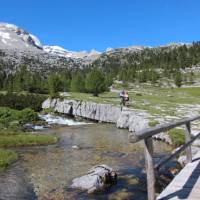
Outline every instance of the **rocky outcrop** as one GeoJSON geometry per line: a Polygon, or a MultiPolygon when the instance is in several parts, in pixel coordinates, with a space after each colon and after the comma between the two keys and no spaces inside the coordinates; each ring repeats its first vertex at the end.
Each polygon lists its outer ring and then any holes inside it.
{"type": "Polygon", "coordinates": [[[104,189],[109,188],[113,185],[117,183],[117,175],[113,170],[113,169],[105,165],[98,165],[100,166],[96,166],[89,170],[87,174],[78,178],[75,178],[72,182],[72,183],[71,187],[74,188],[83,190],[87,190],[88,193],[92,193],[98,191],[100,191],[104,189]]]}
{"type": "Polygon", "coordinates": [[[148,127],[148,122],[147,118],[143,117],[142,117],[138,114],[140,113],[134,112],[131,110],[126,110],[122,112],[121,113],[117,121],[117,127],[120,128],[127,128],[130,130],[128,131],[134,132],[138,132],[138,131],[147,127],[148,127]]]}
{"type": "Polygon", "coordinates": [[[44,102],[43,103],[42,108],[44,109],[51,108],[60,113],[61,113],[73,116],[79,116],[84,118],[98,121],[102,122],[115,123],[118,128],[124,128],[129,129],[129,131],[135,132],[140,130],[148,126],[148,115],[146,112],[125,108],[121,111],[120,107],[109,104],[103,104],[99,103],[82,101],[65,99],[64,100],[58,99],[48,99],[44,102]]]}
{"type": "MultiPolygon", "coordinates": [[[[64,99],[65,100],[57,99],[47,99],[47,100],[43,102],[42,107],[44,109],[51,108],[58,112],[59,113],[66,114],[72,116],[77,116],[92,120],[98,121],[100,122],[115,123],[118,128],[122,128],[127,129],[131,132],[139,132],[140,130],[148,127],[148,119],[150,115],[144,111],[135,109],[132,109],[125,107],[121,110],[121,108],[120,107],[109,104],[103,104],[99,103],[76,100],[64,99]]],[[[169,144],[172,144],[172,141],[170,137],[166,132],[163,132],[152,137],[154,138],[154,139],[163,141],[169,144]]]]}
{"type": "MultiPolygon", "coordinates": [[[[185,166],[187,163],[186,155],[180,155],[178,159],[178,161],[181,166],[185,166]]],[[[193,158],[198,152],[200,152],[200,147],[198,146],[196,146],[192,145],[191,148],[193,158]]],[[[176,152],[180,147],[176,149],[175,150],[174,152],[176,152]]]]}

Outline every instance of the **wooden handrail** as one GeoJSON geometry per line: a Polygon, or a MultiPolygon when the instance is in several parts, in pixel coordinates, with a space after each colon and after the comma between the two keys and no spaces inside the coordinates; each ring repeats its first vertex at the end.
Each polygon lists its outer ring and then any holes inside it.
{"type": "Polygon", "coordinates": [[[129,135],[129,142],[134,143],[138,142],[139,141],[153,136],[159,133],[167,131],[178,126],[180,126],[196,120],[199,119],[200,119],[200,116],[194,116],[196,117],[188,118],[174,122],[156,126],[156,127],[144,129],[138,132],[129,135]]]}
{"type": "Polygon", "coordinates": [[[187,143],[183,145],[175,152],[169,156],[169,157],[162,161],[154,167],[156,168],[154,169],[158,170],[169,161],[176,157],[177,156],[182,152],[190,145],[199,137],[200,137],[200,133],[199,133],[194,137],[187,143]]]}
{"type": "Polygon", "coordinates": [[[200,116],[194,116],[196,117],[188,118],[184,119],[170,123],[159,125],[153,128],[148,128],[140,131],[133,134],[133,133],[129,135],[129,140],[131,143],[135,143],[141,140],[144,140],[144,147],[145,159],[147,178],[147,182],[148,200],[154,200],[156,199],[155,190],[155,173],[154,169],[158,170],[161,167],[169,161],[178,155],[183,151],[186,150],[186,154],[187,162],[191,162],[192,160],[191,144],[199,137],[200,137],[200,133],[191,139],[191,122],[200,119],[200,116]],[[181,147],[176,152],[172,154],[166,159],[154,167],[153,160],[153,143],[152,136],[169,130],[182,125],[185,125],[185,144],[181,147]]]}

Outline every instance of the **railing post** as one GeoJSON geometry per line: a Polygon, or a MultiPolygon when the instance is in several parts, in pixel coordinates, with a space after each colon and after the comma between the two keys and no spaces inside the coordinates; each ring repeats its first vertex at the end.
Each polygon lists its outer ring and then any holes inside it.
{"type": "Polygon", "coordinates": [[[153,160],[153,144],[152,137],[151,137],[144,140],[144,145],[145,161],[146,168],[147,180],[147,184],[148,196],[148,200],[155,200],[155,176],[153,160]]]}
{"type": "MultiPolygon", "coordinates": [[[[186,122],[185,129],[185,143],[189,142],[191,139],[191,125],[189,121],[187,124],[186,122]]],[[[186,157],[187,163],[188,163],[192,162],[192,156],[191,145],[187,147],[186,152],[186,157]]]]}

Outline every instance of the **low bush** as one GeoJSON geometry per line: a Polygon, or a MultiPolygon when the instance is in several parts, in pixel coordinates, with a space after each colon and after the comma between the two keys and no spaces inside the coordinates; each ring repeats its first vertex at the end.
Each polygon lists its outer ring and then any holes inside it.
{"type": "Polygon", "coordinates": [[[5,107],[0,107],[0,124],[2,124],[2,126],[7,127],[23,124],[28,122],[32,122],[37,120],[38,118],[38,116],[36,112],[28,108],[21,110],[22,111],[12,109],[5,107]]]}
{"type": "Polygon", "coordinates": [[[47,97],[46,95],[27,93],[13,93],[7,92],[9,93],[0,93],[0,107],[7,107],[15,109],[20,110],[27,108],[29,108],[35,111],[41,111],[42,109],[42,103],[47,97]]]}
{"type": "Polygon", "coordinates": [[[172,142],[175,146],[179,146],[185,143],[185,134],[183,129],[171,129],[168,133],[172,141],[172,142]]]}

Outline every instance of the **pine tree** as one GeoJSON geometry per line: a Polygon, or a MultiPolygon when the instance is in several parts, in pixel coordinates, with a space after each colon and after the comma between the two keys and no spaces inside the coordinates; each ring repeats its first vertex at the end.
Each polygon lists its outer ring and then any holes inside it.
{"type": "Polygon", "coordinates": [[[100,92],[101,93],[105,91],[106,91],[107,87],[106,86],[104,74],[98,69],[96,68],[94,69],[87,75],[86,80],[86,88],[88,92],[93,93],[94,96],[98,96],[100,92]]]}
{"type": "Polygon", "coordinates": [[[85,90],[85,84],[84,75],[79,72],[78,72],[72,76],[71,85],[71,90],[77,92],[84,92],[85,90]]]}
{"type": "Polygon", "coordinates": [[[52,98],[55,97],[59,96],[58,95],[59,90],[60,91],[61,86],[62,82],[61,84],[61,79],[59,75],[57,75],[51,74],[50,76],[49,74],[48,81],[48,85],[49,93],[52,98]]]}
{"type": "Polygon", "coordinates": [[[181,87],[182,83],[182,75],[180,71],[177,71],[175,74],[175,80],[174,81],[177,87],[181,87]]]}

